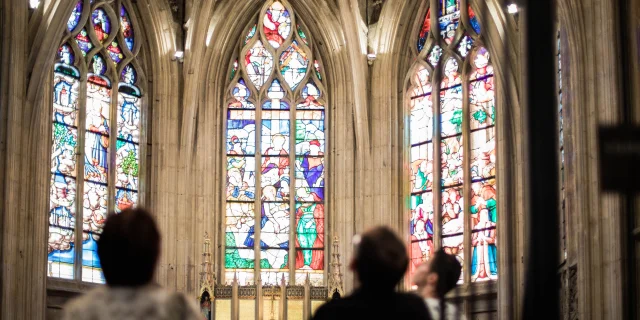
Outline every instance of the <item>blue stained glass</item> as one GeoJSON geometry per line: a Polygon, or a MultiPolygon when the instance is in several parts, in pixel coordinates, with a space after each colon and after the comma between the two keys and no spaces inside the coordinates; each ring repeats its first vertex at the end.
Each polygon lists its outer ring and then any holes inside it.
{"type": "Polygon", "coordinates": [[[279,81],[278,80],[274,80],[268,90],[268,97],[271,99],[283,99],[285,95],[286,94],[279,81]]]}
{"type": "Polygon", "coordinates": [[[129,64],[123,68],[123,70],[121,74],[121,81],[128,84],[133,85],[137,82],[137,73],[135,69],[132,65],[129,64]]]}
{"type": "Polygon", "coordinates": [[[315,202],[322,202],[324,199],[324,176],[325,172],[324,159],[323,157],[296,157],[295,172],[296,201],[315,202]]]}
{"type": "Polygon", "coordinates": [[[120,63],[123,60],[124,56],[120,47],[117,41],[113,40],[111,43],[107,48],[108,53],[113,62],[116,64],[120,63]]]}
{"type": "Polygon", "coordinates": [[[228,110],[227,123],[227,155],[250,155],[255,154],[255,111],[241,110],[228,110]]]}
{"type": "Polygon", "coordinates": [[[74,231],[71,229],[60,228],[52,226],[49,226],[48,253],[48,267],[47,276],[66,279],[74,279],[74,263],[75,259],[74,238],[74,231]]]}
{"type": "Polygon", "coordinates": [[[83,9],[83,1],[79,0],[73,10],[68,20],[67,25],[67,30],[72,31],[78,26],[80,18],[81,18],[83,9]]]}
{"type": "Polygon", "coordinates": [[[83,243],[83,250],[82,265],[85,266],[97,268],[101,267],[97,253],[97,239],[94,238],[98,235],[90,234],[84,233],[89,236],[83,243]]]}
{"type": "Polygon", "coordinates": [[[82,254],[82,280],[86,282],[97,283],[104,283],[105,281],[104,276],[102,272],[99,258],[97,252],[97,240],[99,236],[98,234],[90,233],[83,233],[82,254]]]}
{"type": "Polygon", "coordinates": [[[121,5],[120,12],[120,18],[121,28],[126,45],[129,50],[132,51],[134,47],[134,32],[131,20],[127,11],[124,5],[121,5]]]}
{"type": "Polygon", "coordinates": [[[108,146],[108,137],[93,133],[87,131],[85,145],[85,179],[96,182],[104,183],[108,183],[107,176],[109,167],[108,146]]]}
{"type": "Polygon", "coordinates": [[[244,80],[240,78],[237,84],[232,90],[232,94],[236,101],[229,104],[229,108],[240,109],[238,108],[247,109],[255,109],[255,105],[247,99],[250,97],[251,93],[246,84],[244,80]]]}
{"type": "Polygon", "coordinates": [[[474,31],[478,34],[480,34],[481,30],[481,27],[477,17],[470,5],[468,8],[470,24],[474,31]]]}
{"type": "Polygon", "coordinates": [[[86,29],[83,28],[76,36],[75,38],[78,45],[82,52],[83,56],[86,56],[93,47],[93,45],[90,40],[87,33],[86,29]]]}
{"type": "Polygon", "coordinates": [[[108,37],[111,31],[111,22],[109,17],[103,9],[100,8],[93,11],[92,16],[92,21],[95,34],[98,40],[102,42],[108,37]]]}
{"type": "Polygon", "coordinates": [[[453,40],[460,21],[460,0],[439,0],[439,21],[441,37],[444,39],[447,44],[450,44],[453,40]]]}
{"type": "Polygon", "coordinates": [[[427,40],[427,38],[429,34],[431,26],[430,17],[431,12],[429,7],[427,12],[423,23],[420,30],[419,37],[417,45],[418,52],[420,52],[423,50],[427,40]]]}

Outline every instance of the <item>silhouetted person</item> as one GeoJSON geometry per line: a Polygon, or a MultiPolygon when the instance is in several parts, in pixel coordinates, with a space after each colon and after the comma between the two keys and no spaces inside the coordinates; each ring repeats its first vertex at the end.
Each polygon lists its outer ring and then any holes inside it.
{"type": "Polygon", "coordinates": [[[395,288],[407,269],[409,261],[406,248],[401,240],[389,229],[385,227],[377,227],[363,234],[359,239],[355,238],[355,256],[350,265],[351,270],[355,273],[360,285],[352,295],[339,299],[334,299],[319,308],[313,318],[317,320],[332,319],[368,319],[400,319],[407,320],[418,319],[422,320],[430,319],[424,303],[420,297],[412,294],[395,292],[395,288]]]}
{"type": "Polygon", "coordinates": [[[445,302],[445,297],[448,292],[455,288],[460,277],[462,268],[455,256],[446,253],[441,248],[431,257],[429,261],[423,263],[417,268],[413,277],[414,284],[418,286],[418,294],[424,298],[432,319],[437,320],[463,320],[467,318],[462,313],[458,311],[455,305],[445,302]]]}
{"type": "Polygon", "coordinates": [[[168,320],[173,319],[200,320],[204,317],[200,315],[194,301],[187,300],[183,295],[167,291],[152,283],[160,250],[160,234],[151,215],[143,209],[128,209],[118,214],[110,215],[107,219],[98,242],[98,255],[107,285],[99,287],[72,301],[65,307],[63,319],[68,320],[75,319],[100,320],[131,319],[168,320]]]}

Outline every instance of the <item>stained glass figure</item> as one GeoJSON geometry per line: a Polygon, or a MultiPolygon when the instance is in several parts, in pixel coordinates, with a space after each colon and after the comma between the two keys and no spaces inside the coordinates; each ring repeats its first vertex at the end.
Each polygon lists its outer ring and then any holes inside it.
{"type": "Polygon", "coordinates": [[[263,45],[261,41],[257,41],[253,47],[245,54],[245,64],[249,78],[258,89],[262,87],[269,77],[273,69],[274,62],[271,54],[263,45]]]}
{"type": "Polygon", "coordinates": [[[247,157],[234,156],[236,157],[229,156],[227,159],[227,200],[242,201],[255,201],[255,158],[246,156],[247,157]]]}
{"type": "Polygon", "coordinates": [[[94,75],[103,75],[106,73],[107,67],[103,58],[99,55],[95,55],[93,58],[91,66],[91,71],[92,71],[94,75]]]}
{"type": "Polygon", "coordinates": [[[93,45],[90,40],[86,30],[84,27],[80,32],[76,35],[75,40],[82,52],[83,56],[85,56],[93,49],[93,45]]]}
{"type": "Polygon", "coordinates": [[[463,58],[467,56],[472,48],[473,44],[473,39],[467,35],[465,35],[460,42],[458,46],[458,51],[459,53],[463,58]]]}
{"type": "Polygon", "coordinates": [[[109,17],[103,8],[98,8],[92,12],[92,22],[94,31],[97,38],[100,42],[104,42],[108,38],[111,31],[111,22],[109,17]]]}
{"type": "Polygon", "coordinates": [[[109,46],[107,46],[107,50],[111,59],[116,65],[122,61],[124,57],[123,53],[116,40],[113,40],[109,46]]]}
{"type": "Polygon", "coordinates": [[[68,20],[67,24],[67,28],[70,32],[74,30],[78,26],[83,10],[83,0],[79,0],[73,10],[68,20]]]}
{"type": "Polygon", "coordinates": [[[133,51],[135,43],[134,31],[130,17],[124,5],[121,5],[120,12],[120,21],[122,34],[124,38],[127,48],[131,51],[133,51]]]}
{"type": "Polygon", "coordinates": [[[263,20],[263,30],[266,37],[271,46],[275,48],[279,48],[289,36],[291,32],[291,18],[288,10],[283,5],[281,2],[275,0],[267,10],[263,20]]]}
{"type": "Polygon", "coordinates": [[[324,109],[324,107],[319,103],[317,99],[319,98],[321,93],[317,86],[310,82],[303,88],[302,93],[302,98],[305,100],[296,107],[299,109],[324,109]]]}
{"type": "Polygon", "coordinates": [[[253,38],[257,31],[257,24],[254,24],[252,28],[249,31],[249,32],[246,37],[244,42],[245,46],[249,41],[249,40],[253,38]]]}
{"type": "Polygon", "coordinates": [[[458,28],[460,17],[460,0],[439,0],[439,19],[440,33],[442,38],[447,44],[451,44],[455,36],[456,31],[458,28]]]}
{"type": "Polygon", "coordinates": [[[496,234],[497,214],[497,194],[494,180],[486,180],[482,182],[473,183],[472,188],[471,213],[472,235],[472,239],[471,243],[473,248],[471,266],[471,281],[476,282],[492,280],[496,280],[498,276],[497,259],[496,234]]]}
{"type": "Polygon", "coordinates": [[[442,137],[447,137],[463,133],[462,132],[463,120],[463,95],[461,81],[462,83],[458,70],[458,63],[454,58],[450,58],[446,63],[444,67],[444,76],[442,80],[440,93],[441,115],[441,133],[442,137]]]}
{"type": "Polygon", "coordinates": [[[435,45],[428,55],[428,60],[431,65],[435,67],[437,66],[439,62],[442,55],[443,51],[441,47],[437,45],[435,45]]]}
{"type": "Polygon", "coordinates": [[[130,85],[134,85],[137,81],[137,73],[135,69],[132,65],[128,65],[123,68],[121,75],[121,80],[122,82],[130,85]]]}
{"type": "Polygon", "coordinates": [[[280,56],[281,73],[291,88],[295,89],[305,77],[308,69],[309,61],[305,52],[299,47],[297,42],[295,40],[280,56]]]}
{"type": "Polygon", "coordinates": [[[463,144],[463,140],[461,136],[446,138],[441,140],[441,146],[442,186],[455,186],[464,183],[463,156],[463,152],[464,148],[463,144]]]}
{"type": "Polygon", "coordinates": [[[410,268],[412,272],[423,262],[427,260],[433,253],[435,248],[434,241],[434,217],[433,192],[425,192],[423,193],[412,193],[410,203],[411,215],[410,226],[411,244],[410,248],[411,260],[410,268]]]}
{"type": "Polygon", "coordinates": [[[66,44],[64,44],[59,48],[58,53],[58,60],[62,63],[71,66],[74,64],[75,60],[75,56],[73,52],[73,50],[70,45],[66,44]]]}
{"type": "Polygon", "coordinates": [[[418,52],[421,52],[423,50],[427,40],[429,34],[431,29],[431,19],[430,15],[431,13],[430,8],[429,8],[426,13],[424,21],[420,29],[418,41],[417,46],[418,52]]]}

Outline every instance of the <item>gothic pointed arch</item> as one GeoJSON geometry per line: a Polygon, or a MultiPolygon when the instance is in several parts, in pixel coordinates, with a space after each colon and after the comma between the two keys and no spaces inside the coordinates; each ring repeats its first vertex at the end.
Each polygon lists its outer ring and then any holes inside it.
{"type": "Polygon", "coordinates": [[[128,0],[122,0],[105,3],[86,0],[79,0],[70,13],[57,56],[53,74],[52,101],[51,179],[49,197],[49,226],[47,275],[51,278],[96,283],[104,283],[97,251],[97,241],[108,213],[121,211],[139,203],[141,164],[141,138],[143,113],[144,73],[137,58],[140,52],[141,42],[138,38],[138,24],[132,7],[128,0]]]}
{"type": "Polygon", "coordinates": [[[498,210],[496,154],[496,114],[494,72],[481,25],[470,2],[458,0],[439,0],[424,4],[419,27],[411,44],[415,60],[408,77],[406,100],[409,106],[408,146],[409,188],[411,274],[420,263],[428,260],[435,250],[442,249],[456,256],[464,267],[459,283],[464,284],[498,280],[497,240],[498,210]]]}
{"type": "Polygon", "coordinates": [[[236,277],[241,285],[257,283],[276,285],[284,278],[287,283],[301,285],[308,276],[315,286],[324,285],[325,263],[324,227],[325,213],[326,92],[324,88],[322,64],[314,48],[313,38],[286,0],[273,0],[265,3],[257,17],[249,24],[238,42],[238,51],[230,63],[226,104],[225,151],[225,232],[224,281],[230,284],[236,277]]]}

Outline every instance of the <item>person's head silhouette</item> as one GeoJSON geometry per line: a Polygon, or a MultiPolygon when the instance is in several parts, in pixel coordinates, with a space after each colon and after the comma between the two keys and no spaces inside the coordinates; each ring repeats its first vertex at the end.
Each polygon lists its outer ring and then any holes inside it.
{"type": "Polygon", "coordinates": [[[108,285],[114,287],[137,287],[149,284],[153,278],[160,249],[160,235],[155,222],[150,213],[143,209],[127,209],[118,214],[113,214],[108,217],[104,226],[103,231],[98,241],[98,253],[103,273],[108,285]]]}
{"type": "Polygon", "coordinates": [[[376,227],[355,238],[354,243],[356,246],[355,256],[350,267],[356,274],[361,286],[364,290],[383,291],[393,291],[395,287],[401,279],[407,269],[409,261],[404,244],[392,230],[386,227],[376,227]]]}

